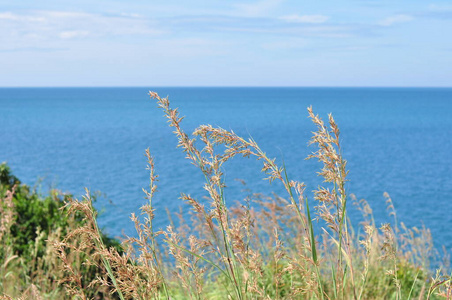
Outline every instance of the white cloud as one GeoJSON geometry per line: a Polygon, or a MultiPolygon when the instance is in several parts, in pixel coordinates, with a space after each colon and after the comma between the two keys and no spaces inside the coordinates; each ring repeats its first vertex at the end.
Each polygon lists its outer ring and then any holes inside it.
{"type": "Polygon", "coordinates": [[[429,5],[429,10],[434,11],[445,11],[447,12],[452,11],[452,5],[443,5],[431,4],[433,5],[429,5]]]}
{"type": "Polygon", "coordinates": [[[10,12],[3,12],[1,13],[0,14],[0,20],[17,20],[19,19],[18,16],[10,12]]]}
{"type": "Polygon", "coordinates": [[[94,14],[85,13],[81,12],[58,11],[57,11],[35,11],[30,14],[41,15],[49,19],[50,20],[63,19],[70,20],[68,19],[83,18],[89,18],[95,16],[94,14]]]}
{"type": "Polygon", "coordinates": [[[139,14],[133,13],[121,13],[120,15],[124,17],[133,18],[138,18],[136,19],[143,18],[144,18],[144,16],[139,14]]]}
{"type": "Polygon", "coordinates": [[[75,30],[71,31],[64,31],[59,33],[59,37],[63,39],[81,38],[85,37],[89,35],[89,31],[81,30],[75,30]]]}
{"type": "Polygon", "coordinates": [[[398,15],[392,16],[378,22],[379,25],[384,26],[391,26],[398,23],[405,23],[413,20],[414,19],[412,16],[400,14],[398,15]]]}
{"type": "Polygon", "coordinates": [[[29,47],[37,47],[36,43],[58,43],[59,40],[78,39],[95,37],[96,38],[121,35],[126,36],[130,36],[134,35],[143,37],[160,35],[164,32],[157,27],[157,22],[148,18],[138,18],[138,15],[108,15],[80,12],[56,11],[29,11],[24,13],[0,12],[0,36],[2,36],[2,41],[0,49],[7,49],[29,47]]]}
{"type": "Polygon", "coordinates": [[[234,5],[237,9],[236,15],[251,17],[264,16],[269,14],[270,13],[279,6],[282,1],[283,0],[261,0],[263,1],[259,1],[249,4],[238,4],[234,5]]]}
{"type": "Polygon", "coordinates": [[[288,22],[297,23],[303,23],[318,24],[325,23],[329,18],[328,16],[320,15],[298,15],[294,14],[296,15],[289,15],[281,17],[279,18],[281,19],[288,22]]]}
{"type": "Polygon", "coordinates": [[[305,48],[310,44],[308,40],[299,38],[280,38],[282,39],[272,40],[271,41],[261,44],[262,48],[267,50],[274,51],[284,51],[297,49],[297,50],[305,48]]]}
{"type": "Polygon", "coordinates": [[[304,23],[285,20],[279,17],[268,18],[262,17],[258,18],[252,17],[235,17],[218,15],[216,16],[187,16],[163,20],[163,23],[174,32],[178,33],[191,34],[200,32],[210,34],[225,32],[235,32],[249,35],[255,37],[257,33],[260,36],[270,35],[273,37],[279,35],[301,37],[312,37],[343,38],[361,36],[366,36],[371,34],[374,26],[368,26],[364,24],[356,24],[318,23],[324,21],[327,16],[317,16],[314,18],[303,18],[304,23]]]}
{"type": "Polygon", "coordinates": [[[12,13],[10,12],[0,12],[0,20],[7,21],[26,22],[45,22],[46,20],[44,17],[40,16],[21,15],[12,13]]]}

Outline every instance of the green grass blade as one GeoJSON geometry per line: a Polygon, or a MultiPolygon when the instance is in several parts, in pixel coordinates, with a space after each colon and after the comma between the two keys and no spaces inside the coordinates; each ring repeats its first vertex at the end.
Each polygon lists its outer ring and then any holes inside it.
{"type": "Polygon", "coordinates": [[[336,276],[335,271],[333,265],[331,265],[332,276],[333,284],[334,298],[336,299],[338,298],[337,293],[337,287],[336,276]]]}
{"type": "Polygon", "coordinates": [[[309,229],[310,233],[311,247],[312,257],[316,265],[317,265],[317,254],[315,242],[315,238],[313,229],[312,220],[310,215],[310,211],[308,201],[306,197],[305,199],[306,209],[307,213],[309,229]]]}
{"type": "Polygon", "coordinates": [[[411,295],[413,291],[415,285],[419,274],[420,272],[420,271],[419,269],[416,275],[413,283],[410,289],[410,291],[407,299],[411,299],[411,295]]]}

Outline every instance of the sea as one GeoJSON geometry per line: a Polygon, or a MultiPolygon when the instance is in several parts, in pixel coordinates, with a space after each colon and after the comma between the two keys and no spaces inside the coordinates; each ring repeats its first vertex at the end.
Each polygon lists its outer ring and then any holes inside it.
{"type": "MultiPolygon", "coordinates": [[[[366,199],[372,208],[377,225],[394,221],[383,195],[386,191],[393,200],[398,222],[403,222],[407,227],[430,228],[436,247],[452,250],[452,88],[256,88],[152,87],[126,88],[0,88],[0,162],[6,161],[17,177],[44,195],[53,187],[82,199],[86,189],[98,196],[95,205],[99,212],[99,224],[112,236],[135,235],[135,230],[130,218],[131,213],[139,214],[141,206],[147,202],[143,190],[149,187],[149,174],[145,152],[148,147],[154,159],[158,190],[153,200],[155,211],[154,227],[164,228],[169,224],[167,212],[187,215],[188,209],[180,198],[181,193],[190,194],[208,206],[207,193],[203,188],[204,177],[177,146],[177,139],[155,100],[149,98],[148,91],[154,91],[169,99],[173,108],[178,108],[183,119],[181,126],[189,135],[198,125],[208,124],[230,130],[245,138],[253,138],[267,155],[286,165],[289,178],[304,182],[311,206],[316,206],[311,192],[324,182],[318,175],[322,165],[314,160],[305,160],[316,148],[308,143],[316,126],[308,119],[307,107],[312,106],[315,113],[326,120],[331,112],[339,126],[343,153],[348,169],[347,193],[355,195],[359,199],[366,199]]],[[[262,162],[252,158],[235,158],[222,166],[226,184],[225,194],[228,205],[240,205],[247,196],[253,193],[286,196],[283,186],[275,181],[270,184],[261,172],[262,162]]],[[[349,205],[353,221],[359,223],[360,217],[353,205],[349,205]]]]}

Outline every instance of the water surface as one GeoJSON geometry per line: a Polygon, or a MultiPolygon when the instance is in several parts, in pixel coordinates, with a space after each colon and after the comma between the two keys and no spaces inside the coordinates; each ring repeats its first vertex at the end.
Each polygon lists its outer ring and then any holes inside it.
{"type": "MultiPolygon", "coordinates": [[[[368,200],[373,208],[378,223],[388,221],[383,192],[388,192],[394,200],[399,219],[411,226],[424,224],[431,229],[437,243],[452,248],[452,168],[452,89],[357,88],[151,88],[164,96],[169,95],[173,107],[179,107],[184,119],[183,126],[188,133],[201,124],[210,124],[233,130],[240,135],[253,137],[270,156],[283,157],[291,177],[306,183],[310,192],[322,181],[315,175],[321,166],[316,162],[303,160],[315,148],[306,146],[315,126],[308,120],[306,108],[312,104],[315,112],[326,118],[327,113],[332,112],[341,130],[342,144],[350,173],[348,191],[368,200]]],[[[84,194],[84,187],[103,192],[96,205],[104,211],[99,222],[112,234],[133,234],[134,230],[129,218],[130,212],[136,212],[145,201],[142,188],[147,186],[149,175],[146,169],[145,149],[149,147],[156,161],[156,172],[160,175],[155,203],[157,208],[156,226],[166,226],[164,207],[175,210],[181,205],[179,198],[181,192],[192,194],[200,199],[206,194],[202,191],[203,176],[184,156],[180,149],[176,149],[177,141],[157,105],[147,96],[148,88],[2,88],[0,94],[0,161],[7,161],[15,173],[23,182],[33,185],[40,179],[43,193],[50,185],[78,195],[84,194]]],[[[227,202],[232,203],[245,195],[239,191],[244,188],[235,179],[244,179],[252,192],[283,193],[282,187],[277,182],[269,186],[260,172],[261,164],[253,159],[237,159],[225,165],[227,202]]]]}

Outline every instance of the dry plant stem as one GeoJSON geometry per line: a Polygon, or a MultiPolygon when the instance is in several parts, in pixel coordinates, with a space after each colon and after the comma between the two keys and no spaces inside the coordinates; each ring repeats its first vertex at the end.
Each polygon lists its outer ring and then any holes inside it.
{"type": "MultiPolygon", "coordinates": [[[[400,280],[406,280],[397,274],[398,259],[403,257],[405,249],[397,250],[398,238],[387,232],[374,232],[375,227],[373,219],[369,226],[365,227],[366,235],[363,241],[355,240],[356,235],[347,213],[348,196],[346,190],[347,173],[346,162],[343,158],[339,137],[339,130],[331,114],[326,124],[308,108],[310,118],[317,127],[311,142],[319,147],[309,158],[317,158],[324,166],[319,174],[324,178],[324,182],[331,184],[330,188],[320,187],[315,192],[315,199],[320,203],[316,206],[317,218],[326,222],[327,228],[322,236],[323,240],[316,241],[308,198],[304,195],[304,185],[295,181],[290,181],[284,164],[280,167],[262,151],[252,138],[244,139],[232,132],[206,125],[199,126],[193,133],[193,140],[181,129],[180,124],[183,118],[179,117],[177,109],[170,109],[168,98],[160,98],[157,93],[149,92],[151,98],[155,98],[165,114],[178,139],[178,146],[182,148],[188,157],[202,172],[206,181],[204,188],[209,194],[213,210],[206,212],[203,206],[189,196],[183,194],[182,199],[189,203],[200,219],[204,219],[209,241],[215,244],[211,253],[221,261],[217,263],[176,243],[172,246],[184,251],[218,269],[233,286],[236,298],[241,299],[247,298],[251,295],[268,295],[267,284],[262,287],[263,294],[250,286],[260,275],[249,268],[247,261],[252,257],[237,227],[237,221],[227,208],[223,191],[224,185],[222,167],[223,163],[237,155],[245,157],[253,156],[263,162],[262,172],[268,175],[266,179],[271,182],[276,180],[282,183],[289,197],[286,207],[290,209],[292,218],[298,220],[295,228],[301,229],[301,238],[294,240],[282,229],[283,241],[296,247],[297,251],[292,251],[287,258],[285,270],[290,272],[297,270],[302,278],[301,282],[296,283],[297,277],[291,274],[288,280],[291,286],[290,295],[294,296],[303,293],[308,297],[346,299],[351,298],[360,300],[369,296],[368,286],[383,288],[385,280],[374,280],[371,273],[382,268],[375,263],[375,258],[386,251],[389,259],[385,265],[389,267],[396,289],[396,297],[400,300],[402,291],[400,280]],[[332,279],[322,276],[331,267],[332,279]],[[385,239],[386,249],[380,250],[378,244],[385,239]],[[196,141],[205,143],[203,148],[195,148],[196,141]],[[356,267],[363,265],[363,271],[356,267]],[[218,147],[223,150],[217,154],[218,147]],[[364,249],[359,247],[359,243],[363,245],[364,249]],[[356,280],[360,275],[362,280],[356,280]],[[328,286],[332,281],[333,287],[328,286]]],[[[405,244],[412,258],[417,257],[421,260],[428,257],[428,250],[420,251],[421,242],[416,241],[414,233],[428,236],[428,232],[419,231],[407,231],[405,244]]],[[[280,228],[276,219],[273,229],[264,231],[278,243],[280,231],[276,234],[271,230],[280,228]]],[[[277,277],[271,281],[275,298],[279,296],[278,291],[282,288],[277,277]]],[[[275,265],[270,274],[279,274],[277,254],[273,258],[275,265]]],[[[365,218],[372,213],[364,204],[363,213],[365,218]]],[[[272,254],[261,250],[260,254],[264,256],[272,254]]],[[[413,282],[411,293],[415,287],[413,282]]],[[[299,234],[300,230],[293,232],[299,234]]]]}
{"type": "MultiPolygon", "coordinates": [[[[245,156],[253,155],[264,160],[264,171],[268,171],[269,175],[269,180],[279,179],[283,183],[291,198],[291,202],[296,209],[301,221],[304,221],[299,210],[292,193],[291,187],[286,175],[285,179],[281,172],[285,172],[284,168],[278,168],[274,162],[274,160],[270,160],[258,146],[254,140],[246,141],[231,132],[227,132],[221,129],[215,129],[209,126],[202,126],[195,131],[195,135],[200,135],[202,139],[207,145],[206,150],[210,153],[214,168],[208,170],[205,166],[205,160],[201,157],[201,153],[194,148],[193,144],[193,140],[188,140],[187,135],[180,129],[179,122],[183,119],[178,117],[177,111],[169,108],[169,102],[167,98],[161,99],[156,93],[150,93],[151,97],[155,97],[159,102],[161,107],[163,107],[172,126],[176,128],[175,132],[179,137],[179,143],[188,154],[188,158],[192,159],[201,169],[205,175],[209,186],[207,188],[213,199],[217,198],[218,194],[213,193],[214,187],[212,180],[219,181],[220,174],[218,170],[218,166],[228,159],[239,153],[245,156]],[[213,138],[215,142],[225,144],[228,148],[225,152],[225,156],[218,158],[213,156],[212,146],[209,144],[208,135],[213,138]],[[216,174],[209,179],[208,174],[213,170],[216,174]],[[250,147],[257,152],[250,151],[250,147]]],[[[235,268],[235,261],[230,259],[235,257],[234,256],[227,240],[228,230],[228,225],[227,210],[225,206],[221,184],[219,183],[221,204],[218,211],[219,215],[219,220],[223,234],[223,238],[225,244],[228,262],[235,284],[238,284],[236,278],[234,270],[235,268]],[[225,218],[223,222],[223,214],[225,218]]],[[[315,251],[313,253],[314,263],[317,264],[315,251]]],[[[315,241],[311,241],[314,248],[315,249],[315,241]]],[[[319,285],[321,290],[321,283],[319,285]]]]}
{"type": "Polygon", "coordinates": [[[84,197],[84,199],[88,208],[85,212],[89,222],[95,231],[96,235],[92,237],[93,242],[95,243],[96,249],[102,250],[100,252],[101,258],[108,275],[112,282],[115,287],[117,293],[121,300],[125,299],[121,290],[114,275],[110,262],[103,253],[106,251],[106,247],[102,240],[101,233],[97,223],[97,221],[92,204],[91,196],[88,190],[86,188],[86,194],[84,197]]]}
{"type": "MultiPolygon", "coordinates": [[[[249,146],[255,149],[257,158],[264,160],[264,169],[270,170],[270,175],[269,180],[280,179],[289,195],[292,206],[295,210],[302,224],[309,229],[309,236],[308,240],[310,243],[312,258],[317,277],[320,298],[324,299],[324,294],[322,281],[318,264],[318,260],[316,247],[316,243],[308,201],[307,197],[304,198],[300,188],[299,198],[306,200],[305,201],[306,211],[308,218],[308,224],[305,223],[305,220],[300,209],[300,205],[295,200],[292,190],[293,187],[297,187],[299,183],[289,181],[286,168],[284,162],[282,168],[280,168],[275,164],[275,160],[270,160],[253,139],[250,140],[249,146]]],[[[239,138],[242,143],[247,143],[244,139],[239,138]]]]}
{"type": "Polygon", "coordinates": [[[317,125],[318,131],[313,133],[314,135],[310,143],[318,145],[319,150],[312,154],[308,158],[316,158],[323,163],[324,166],[319,174],[323,177],[325,182],[331,182],[333,185],[333,193],[325,189],[320,189],[317,193],[318,200],[322,201],[321,211],[323,211],[322,217],[338,234],[338,257],[337,266],[335,274],[336,290],[341,292],[341,296],[344,297],[343,280],[346,274],[346,270],[343,266],[343,255],[347,255],[346,261],[350,272],[350,277],[353,290],[354,298],[357,299],[354,277],[354,271],[351,262],[350,236],[348,232],[346,208],[347,210],[347,197],[345,189],[345,185],[347,173],[346,168],[346,162],[343,158],[339,140],[340,131],[331,114],[328,115],[330,129],[328,129],[323,120],[313,113],[312,107],[308,107],[308,113],[313,123],[317,125]],[[329,208],[325,207],[325,203],[332,203],[335,207],[336,211],[332,216],[329,208]]]}
{"type": "MultiPolygon", "coordinates": [[[[212,170],[215,175],[210,177],[210,171],[203,171],[207,183],[205,188],[214,200],[217,214],[217,219],[220,225],[226,256],[227,266],[228,267],[230,276],[234,283],[236,295],[239,300],[243,298],[240,279],[241,278],[238,274],[237,262],[235,258],[236,256],[233,249],[230,237],[231,236],[230,229],[228,212],[225,201],[223,188],[223,184],[221,181],[221,176],[218,167],[212,170]]],[[[198,156],[198,165],[201,170],[205,170],[202,157],[198,156]]],[[[211,152],[211,158],[214,166],[218,166],[218,162],[211,152]]],[[[220,244],[217,239],[218,247],[220,244]]]]}
{"type": "MultiPolygon", "coordinates": [[[[67,257],[66,253],[66,249],[65,249],[67,245],[63,242],[59,242],[54,244],[54,246],[63,264],[64,269],[70,273],[70,277],[66,279],[66,282],[70,282],[71,284],[75,284],[77,288],[70,286],[66,287],[68,293],[78,297],[84,300],[88,299],[87,298],[84,292],[81,275],[75,272],[73,268],[71,263],[67,257]]],[[[60,284],[64,282],[63,280],[60,280],[60,284]]]]}
{"type": "MultiPolygon", "coordinates": [[[[157,244],[155,240],[155,235],[152,222],[154,218],[152,202],[153,196],[157,188],[155,182],[158,176],[155,173],[154,160],[150,153],[149,148],[145,151],[148,162],[148,169],[150,172],[150,188],[149,192],[144,190],[145,193],[149,202],[148,207],[143,207],[143,210],[147,212],[148,217],[147,221],[149,225],[149,232],[148,236],[150,236],[151,241],[151,245],[150,250],[152,254],[153,261],[160,276],[166,297],[170,299],[167,285],[164,277],[162,272],[162,268],[159,262],[156,251],[157,244]]],[[[146,267],[151,268],[148,264],[148,260],[145,260],[146,267]]]]}
{"type": "Polygon", "coordinates": [[[10,233],[10,229],[13,224],[15,217],[15,215],[13,199],[16,187],[16,184],[10,190],[6,191],[6,194],[4,198],[0,198],[0,241],[2,245],[2,249],[0,251],[3,257],[0,256],[1,261],[0,264],[0,293],[3,293],[5,289],[4,284],[9,274],[8,269],[9,264],[15,260],[19,256],[14,254],[12,248],[8,245],[11,239],[10,233]]]}
{"type": "MultiPolygon", "coordinates": [[[[119,287],[115,277],[111,266],[109,260],[107,260],[105,256],[102,255],[101,257],[104,265],[107,271],[109,276],[112,281],[121,300],[124,300],[124,297],[120,288],[119,287]]],[[[105,250],[106,248],[102,241],[101,236],[100,230],[98,226],[96,217],[92,215],[93,224],[96,230],[99,239],[95,238],[94,240],[98,249],[102,249],[105,250]]],[[[89,204],[92,212],[94,210],[92,206],[92,202],[90,200],[89,204]]],[[[89,194],[87,190],[87,195],[89,198],[89,194]]]]}
{"type": "Polygon", "coordinates": [[[374,227],[370,225],[366,225],[368,226],[365,226],[366,238],[365,240],[360,242],[365,248],[366,252],[366,257],[364,263],[364,273],[362,277],[362,284],[360,292],[357,300],[361,300],[367,281],[368,278],[369,268],[370,257],[372,248],[371,247],[372,243],[372,239],[374,232],[374,227]]]}
{"type": "MultiPolygon", "coordinates": [[[[236,263],[233,249],[228,238],[230,236],[227,209],[224,200],[221,179],[221,173],[218,168],[226,161],[236,155],[240,154],[245,157],[252,155],[263,161],[264,165],[262,171],[269,175],[268,179],[270,182],[278,178],[283,184],[290,197],[291,202],[297,213],[301,222],[305,224],[305,220],[293,195],[292,188],[295,184],[290,182],[287,176],[285,167],[279,168],[275,163],[275,159],[269,159],[252,138],[247,141],[231,132],[226,131],[220,128],[213,128],[209,125],[205,126],[201,126],[195,130],[194,135],[200,136],[202,141],[206,144],[204,151],[210,154],[211,162],[207,161],[202,155],[203,154],[194,147],[194,140],[190,140],[187,135],[181,130],[180,123],[183,118],[179,117],[177,110],[169,108],[169,102],[168,98],[160,98],[157,93],[149,92],[151,98],[157,99],[159,105],[165,112],[166,116],[170,122],[170,126],[175,128],[175,133],[179,139],[179,144],[187,155],[202,171],[206,178],[207,184],[206,188],[215,202],[218,215],[218,220],[220,224],[227,258],[227,265],[236,287],[242,284],[238,281],[240,277],[236,276],[236,263]],[[227,148],[223,156],[213,156],[213,146],[208,138],[210,138],[217,144],[223,144],[227,148]]],[[[313,231],[312,220],[308,217],[308,227],[310,232],[309,239],[311,246],[311,253],[317,276],[319,292],[319,297],[323,299],[324,295],[316,250],[316,243],[313,231]]],[[[237,297],[242,298],[241,294],[239,291],[237,297]]],[[[309,215],[309,206],[305,205],[309,215]]]]}
{"type": "MultiPolygon", "coordinates": [[[[232,280],[234,284],[236,295],[239,300],[243,298],[242,292],[239,286],[235,257],[231,243],[229,238],[230,234],[228,231],[229,227],[228,222],[227,209],[225,205],[221,180],[219,175],[219,168],[222,162],[218,161],[217,157],[213,157],[213,148],[207,143],[206,150],[211,155],[212,161],[208,162],[196,148],[194,145],[194,140],[190,140],[185,132],[181,129],[180,124],[183,118],[179,117],[177,109],[170,109],[168,98],[160,98],[157,93],[150,92],[149,95],[158,100],[159,105],[164,111],[169,121],[171,127],[175,128],[174,133],[178,136],[179,142],[178,146],[182,147],[188,158],[196,165],[200,168],[206,179],[206,189],[215,203],[217,215],[217,219],[220,225],[223,239],[223,244],[225,249],[224,253],[226,256],[226,266],[228,270],[228,278],[232,280]],[[215,172],[214,176],[211,172],[215,172]]],[[[202,141],[207,142],[206,138],[202,141]]]]}
{"type": "MultiPolygon", "coordinates": [[[[252,155],[263,161],[264,166],[262,170],[270,176],[267,178],[270,182],[276,179],[280,180],[285,188],[289,195],[292,206],[295,210],[302,224],[304,224],[305,228],[309,228],[309,234],[308,241],[310,242],[312,259],[313,259],[313,264],[316,271],[319,291],[319,296],[322,300],[324,297],[323,286],[320,273],[318,266],[318,261],[316,248],[316,244],[308,202],[307,203],[307,198],[304,198],[308,217],[308,224],[306,224],[305,219],[302,214],[299,203],[296,202],[293,193],[292,188],[302,184],[296,183],[298,182],[289,181],[285,166],[280,168],[275,164],[275,159],[271,159],[263,152],[255,141],[251,138],[247,141],[240,137],[232,133],[227,133],[232,135],[235,140],[248,149],[250,148],[254,150],[243,153],[244,156],[252,155]]],[[[298,196],[303,199],[302,193],[298,196]]],[[[213,127],[208,129],[214,131],[213,127]]]]}
{"type": "Polygon", "coordinates": [[[11,189],[11,190],[6,192],[4,199],[0,199],[0,241],[2,241],[4,236],[10,231],[10,227],[12,226],[14,217],[14,206],[13,199],[16,187],[16,185],[14,185],[11,189]]]}
{"type": "Polygon", "coordinates": [[[400,281],[398,277],[398,273],[397,260],[398,260],[397,253],[397,246],[394,232],[391,227],[389,223],[381,225],[381,230],[384,235],[384,239],[382,249],[384,252],[382,259],[389,259],[392,264],[392,269],[387,271],[387,275],[391,276],[397,289],[396,299],[401,299],[401,286],[400,281]]]}
{"type": "Polygon", "coordinates": [[[431,282],[427,295],[427,300],[429,300],[436,290],[440,289],[439,290],[436,294],[447,299],[452,299],[452,274],[448,276],[441,276],[441,269],[437,269],[435,277],[431,277],[431,282]],[[441,287],[443,288],[441,291],[441,287]]]}

